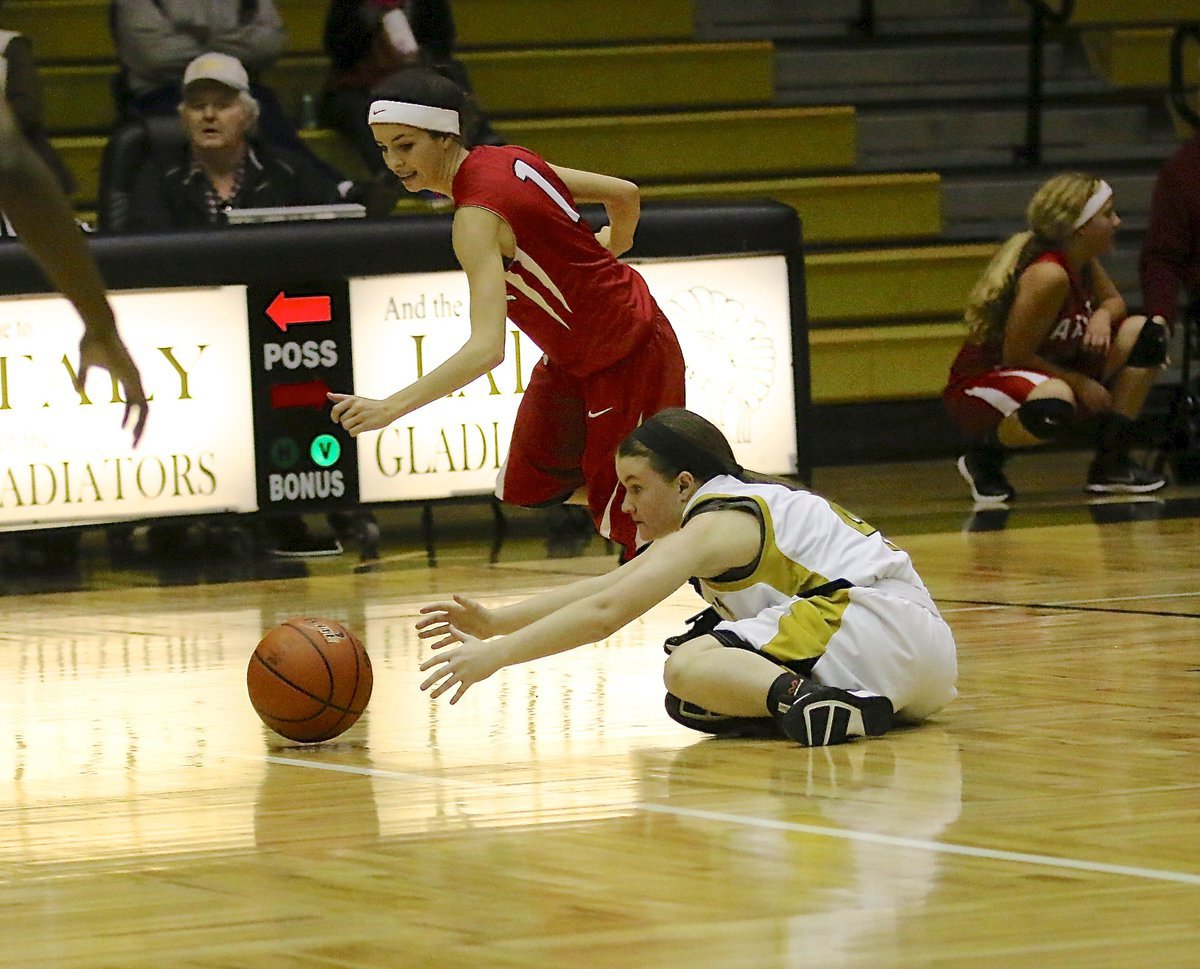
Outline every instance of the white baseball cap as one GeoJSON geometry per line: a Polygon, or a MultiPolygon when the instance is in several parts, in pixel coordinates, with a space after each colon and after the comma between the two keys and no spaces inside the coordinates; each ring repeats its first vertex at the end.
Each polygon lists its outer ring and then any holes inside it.
{"type": "Polygon", "coordinates": [[[249,81],[247,72],[241,62],[233,56],[217,52],[208,52],[193,59],[188,65],[183,76],[183,88],[194,82],[204,80],[214,81],[241,92],[249,92],[249,81]]]}

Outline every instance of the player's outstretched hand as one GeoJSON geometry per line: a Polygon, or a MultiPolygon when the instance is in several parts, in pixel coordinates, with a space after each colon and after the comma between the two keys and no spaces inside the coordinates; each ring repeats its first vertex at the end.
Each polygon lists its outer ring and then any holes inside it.
{"type": "Polygon", "coordinates": [[[432,699],[438,698],[454,687],[456,691],[449,701],[452,705],[458,702],[470,686],[487,678],[500,668],[497,658],[498,653],[492,646],[449,625],[447,634],[460,644],[455,648],[435,655],[420,665],[420,671],[432,671],[419,687],[423,691],[429,691],[432,699]]]}
{"type": "Polygon", "coordinates": [[[419,612],[426,617],[415,623],[419,638],[426,639],[441,637],[437,642],[431,644],[431,649],[438,649],[460,640],[450,633],[453,628],[480,639],[486,639],[495,634],[491,611],[477,601],[455,594],[450,602],[439,602],[422,607],[419,612]]]}
{"type": "Polygon", "coordinates": [[[121,386],[126,404],[121,427],[127,427],[136,409],[132,430],[133,447],[137,448],[143,433],[148,415],[148,404],[141,380],[140,374],[119,334],[115,329],[104,331],[89,326],[80,342],[80,361],[75,381],[75,389],[82,393],[89,370],[93,367],[98,367],[109,372],[121,386]]]}
{"type": "Polygon", "coordinates": [[[353,395],[330,392],[326,395],[333,404],[331,419],[340,424],[354,437],[366,431],[381,429],[394,421],[398,415],[393,414],[386,400],[379,400],[353,395]]]}

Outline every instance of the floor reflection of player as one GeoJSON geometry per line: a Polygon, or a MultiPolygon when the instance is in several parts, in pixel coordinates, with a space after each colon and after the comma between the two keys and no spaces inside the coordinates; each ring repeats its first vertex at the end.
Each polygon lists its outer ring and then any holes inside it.
{"type": "Polygon", "coordinates": [[[941,852],[869,840],[873,835],[915,842],[934,841],[962,812],[962,768],[957,740],[933,724],[904,732],[902,742],[814,747],[799,751],[767,742],[712,739],[673,751],[638,751],[642,803],[652,810],[655,842],[696,844],[707,865],[697,891],[712,890],[714,903],[736,883],[739,905],[763,918],[778,917],[781,934],[763,942],[777,947],[769,953],[754,952],[777,965],[863,967],[878,965],[879,953],[888,951],[909,915],[921,907],[937,884],[941,852]],[[770,865],[761,878],[746,879],[747,857],[770,865]],[[738,821],[704,817],[706,810],[738,821]],[[801,830],[799,826],[829,830],[829,834],[801,830]]]}

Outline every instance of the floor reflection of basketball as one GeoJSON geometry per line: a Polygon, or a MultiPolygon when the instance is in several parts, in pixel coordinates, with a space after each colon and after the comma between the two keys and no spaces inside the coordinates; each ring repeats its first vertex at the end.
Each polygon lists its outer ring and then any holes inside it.
{"type": "Polygon", "coordinates": [[[288,619],[266,633],[251,656],[247,671],[247,686],[252,706],[266,725],[286,739],[309,743],[330,740],[352,727],[366,707],[372,693],[373,679],[370,660],[359,639],[340,622],[322,618],[295,618],[288,619]]]}

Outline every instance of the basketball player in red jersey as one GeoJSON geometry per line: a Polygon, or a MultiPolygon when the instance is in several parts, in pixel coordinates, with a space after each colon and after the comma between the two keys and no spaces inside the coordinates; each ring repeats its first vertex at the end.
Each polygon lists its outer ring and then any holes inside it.
{"type": "Polygon", "coordinates": [[[1126,304],[1098,259],[1111,250],[1119,220],[1115,212],[1111,186],[1092,175],[1065,172],[1046,181],[1027,207],[1029,230],[1012,236],[997,252],[970,295],[965,318],[971,330],[954,362],[943,397],[950,415],[972,441],[957,465],[978,504],[1003,504],[1016,496],[1002,469],[1007,452],[1052,441],[1072,422],[1087,416],[1101,419],[1099,447],[1088,472],[1085,490],[1095,493],[1141,493],[1162,488],[1165,480],[1135,463],[1129,455],[1132,429],[1149,391],[1166,360],[1166,333],[1162,324],[1126,314],[1126,304]]]}
{"type": "Polygon", "coordinates": [[[139,372],[121,338],[96,265],[71,214],[70,205],[51,171],[25,140],[7,102],[0,95],[0,208],[54,285],[72,303],[85,325],[80,347],[80,360],[75,379],[77,388],[83,388],[90,367],[106,369],[122,386],[126,403],[122,424],[125,428],[136,410],[132,433],[134,447],[139,443],[148,412],[139,372]]]}
{"type": "Polygon", "coordinates": [[[684,403],[684,366],[676,335],[639,274],[616,258],[631,247],[640,209],[637,186],[615,177],[553,166],[526,149],[511,146],[466,148],[458,133],[467,127],[465,94],[449,80],[433,71],[409,70],[377,88],[368,119],[386,164],[410,192],[430,190],[452,198],[456,208],[452,233],[454,251],[469,280],[471,335],[445,363],[383,400],[331,392],[332,418],[354,435],[379,428],[463,386],[497,366],[504,357],[506,316],[543,350],[520,404],[509,453],[498,479],[497,494],[503,500],[530,507],[585,500],[598,533],[622,545],[627,556],[637,548],[636,526],[624,511],[613,459],[618,445],[645,417],[684,403]],[[580,217],[576,202],[602,202],[611,223],[595,234],[580,217]]]}

